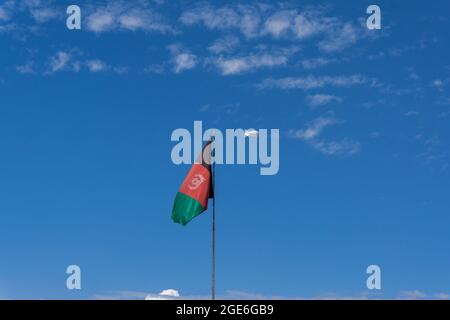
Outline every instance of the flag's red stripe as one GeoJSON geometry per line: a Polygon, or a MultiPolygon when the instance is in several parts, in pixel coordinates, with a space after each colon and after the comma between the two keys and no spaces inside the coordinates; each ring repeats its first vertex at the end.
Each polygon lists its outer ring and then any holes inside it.
{"type": "Polygon", "coordinates": [[[195,163],[190,170],[182,185],[178,191],[182,193],[197,200],[206,210],[207,207],[209,194],[211,174],[210,171],[201,164],[195,163]]]}

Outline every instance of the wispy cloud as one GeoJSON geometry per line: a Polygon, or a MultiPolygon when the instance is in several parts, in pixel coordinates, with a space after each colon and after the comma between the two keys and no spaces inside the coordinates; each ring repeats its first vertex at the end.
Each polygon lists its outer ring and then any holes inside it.
{"type": "Polygon", "coordinates": [[[254,5],[242,5],[242,4],[234,6],[229,5],[220,7],[215,7],[211,4],[203,3],[191,9],[189,9],[182,13],[180,17],[182,24],[189,26],[198,25],[202,25],[211,30],[225,30],[236,29],[241,31],[248,39],[258,35],[261,21],[261,14],[264,10],[264,6],[254,5]]]}
{"type": "Polygon", "coordinates": [[[210,46],[208,48],[209,51],[215,54],[228,53],[230,53],[234,51],[238,46],[240,42],[239,38],[234,36],[227,36],[217,40],[210,46]]]}
{"type": "Polygon", "coordinates": [[[83,59],[84,53],[77,49],[70,50],[61,50],[49,58],[45,66],[36,66],[34,62],[27,62],[26,64],[16,67],[17,72],[21,74],[28,74],[32,73],[37,74],[51,75],[60,72],[78,72],[85,70],[92,73],[111,72],[118,74],[126,74],[128,71],[128,67],[122,66],[111,66],[101,59],[95,58],[91,58],[83,59]]]}
{"type": "Polygon", "coordinates": [[[25,1],[25,4],[28,8],[30,14],[36,22],[36,23],[41,24],[57,18],[62,16],[62,11],[52,5],[43,3],[40,1],[35,0],[31,1],[25,1]]]}
{"type": "Polygon", "coordinates": [[[414,117],[419,115],[420,113],[416,111],[408,111],[404,113],[404,116],[409,117],[414,117]]]}
{"type": "Polygon", "coordinates": [[[434,298],[440,300],[450,300],[450,294],[448,293],[437,293],[433,295],[434,298]]]}
{"type": "Polygon", "coordinates": [[[440,79],[437,79],[433,80],[430,84],[430,86],[437,88],[442,88],[444,86],[444,82],[440,79]]]}
{"type": "Polygon", "coordinates": [[[24,74],[22,75],[29,74],[34,74],[35,72],[34,67],[34,63],[31,61],[30,61],[26,63],[25,64],[16,66],[16,69],[19,74],[24,74]]]}
{"type": "Polygon", "coordinates": [[[173,65],[173,71],[178,74],[184,71],[190,70],[195,68],[198,62],[197,56],[193,54],[188,50],[177,44],[172,44],[168,48],[172,56],[171,61],[173,65]]]}
{"type": "Polygon", "coordinates": [[[91,6],[87,8],[86,21],[86,26],[87,30],[97,33],[120,30],[129,31],[149,31],[163,33],[173,33],[174,29],[161,15],[157,13],[153,7],[148,3],[140,1],[116,1],[108,3],[105,5],[91,6]]]}
{"type": "Polygon", "coordinates": [[[214,63],[219,70],[222,75],[234,75],[262,68],[272,67],[285,65],[288,61],[288,56],[283,54],[261,53],[263,54],[251,54],[247,56],[234,57],[230,58],[226,58],[220,57],[214,60],[214,63]]]}
{"type": "Polygon", "coordinates": [[[0,6],[0,22],[3,22],[8,21],[11,19],[12,15],[11,9],[12,9],[14,2],[12,1],[7,1],[1,5],[0,6]]]}
{"type": "Polygon", "coordinates": [[[49,62],[48,67],[47,73],[53,73],[64,70],[69,67],[69,63],[71,59],[71,54],[67,52],[63,51],[58,51],[55,56],[51,57],[49,62]]]}
{"type": "Polygon", "coordinates": [[[85,63],[89,71],[96,73],[97,72],[102,72],[107,70],[110,68],[106,63],[99,59],[95,59],[93,60],[89,60],[85,63]]]}
{"type": "Polygon", "coordinates": [[[426,294],[418,290],[407,290],[400,292],[400,293],[397,298],[401,300],[417,300],[424,299],[428,296],[426,294]]]}
{"type": "Polygon", "coordinates": [[[314,37],[318,37],[317,47],[327,53],[340,51],[350,46],[366,36],[364,27],[358,23],[342,20],[338,18],[329,16],[323,7],[311,8],[301,11],[294,7],[289,8],[286,4],[282,5],[263,5],[259,3],[243,5],[236,5],[214,6],[207,3],[203,3],[183,12],[180,17],[180,21],[187,26],[201,25],[210,30],[219,30],[223,31],[238,30],[247,38],[252,38],[268,36],[296,42],[305,40],[314,37]]]}
{"type": "Polygon", "coordinates": [[[317,57],[319,58],[306,59],[301,62],[302,65],[304,69],[309,70],[314,69],[327,65],[335,60],[327,58],[321,57],[317,57]]]}
{"type": "Polygon", "coordinates": [[[358,153],[360,149],[360,143],[345,138],[340,140],[329,140],[321,139],[320,137],[323,131],[328,127],[339,124],[343,124],[345,121],[335,118],[333,114],[329,114],[331,115],[319,117],[308,123],[305,128],[297,130],[290,130],[288,134],[290,138],[302,140],[309,144],[316,150],[327,156],[339,155],[346,156],[352,155],[358,153]]]}
{"type": "Polygon", "coordinates": [[[338,103],[342,102],[342,98],[339,97],[334,95],[324,94],[316,94],[314,95],[309,95],[307,96],[307,100],[310,106],[312,107],[316,107],[321,106],[332,103],[338,103]]]}
{"type": "Polygon", "coordinates": [[[348,87],[365,84],[369,82],[369,79],[361,75],[354,74],[356,75],[344,76],[345,75],[337,76],[315,76],[311,75],[304,77],[290,77],[274,79],[275,78],[270,78],[266,79],[261,83],[257,86],[262,89],[268,88],[291,89],[297,89],[308,90],[326,87],[326,86],[341,87],[348,87]]]}
{"type": "Polygon", "coordinates": [[[162,74],[165,72],[165,68],[164,64],[151,64],[144,68],[143,72],[149,74],[162,74]]]}
{"type": "Polygon", "coordinates": [[[344,155],[346,156],[355,154],[360,151],[360,143],[358,142],[352,141],[346,138],[338,141],[311,141],[311,145],[317,150],[321,152],[322,154],[330,156],[335,155],[344,155]]]}
{"type": "Polygon", "coordinates": [[[289,133],[290,137],[297,139],[307,140],[311,140],[317,138],[322,132],[326,127],[341,123],[343,122],[332,116],[326,117],[319,117],[310,122],[304,129],[296,130],[291,130],[289,133]]]}

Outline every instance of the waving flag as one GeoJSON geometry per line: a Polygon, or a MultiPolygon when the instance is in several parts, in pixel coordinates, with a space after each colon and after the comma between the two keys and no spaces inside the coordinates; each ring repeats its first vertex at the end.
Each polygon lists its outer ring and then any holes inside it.
{"type": "Polygon", "coordinates": [[[211,152],[212,142],[208,142],[204,147],[196,162],[192,166],[187,176],[181,186],[176,196],[173,207],[172,214],[172,220],[184,226],[188,224],[191,220],[203,212],[207,210],[208,204],[208,199],[214,197],[212,185],[211,152]]]}

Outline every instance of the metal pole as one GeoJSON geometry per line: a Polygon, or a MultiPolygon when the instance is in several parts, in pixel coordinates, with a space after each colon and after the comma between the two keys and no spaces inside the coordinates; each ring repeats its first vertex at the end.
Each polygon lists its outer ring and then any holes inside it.
{"type": "MultiPolygon", "coordinates": [[[[213,156],[212,173],[212,185],[214,194],[213,201],[212,223],[212,289],[211,293],[212,301],[216,299],[215,273],[215,237],[216,215],[216,198],[215,177],[215,159],[213,156]]],[[[214,138],[213,136],[212,143],[213,141],[212,147],[214,147],[214,138]]],[[[214,157],[215,155],[215,148],[214,150],[214,157]]]]}

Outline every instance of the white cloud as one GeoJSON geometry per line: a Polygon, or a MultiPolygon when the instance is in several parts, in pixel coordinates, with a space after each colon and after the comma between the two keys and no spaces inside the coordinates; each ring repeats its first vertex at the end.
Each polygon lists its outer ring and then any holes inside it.
{"type": "Polygon", "coordinates": [[[157,294],[158,293],[152,293],[137,291],[117,291],[104,294],[97,294],[92,297],[96,300],[171,300],[180,298],[180,295],[178,291],[173,289],[166,289],[157,294]]]}
{"type": "Polygon", "coordinates": [[[226,36],[226,37],[218,39],[209,47],[208,48],[209,51],[216,54],[226,53],[230,53],[234,51],[239,44],[239,38],[238,38],[234,36],[226,36]]]}
{"type": "Polygon", "coordinates": [[[302,140],[306,142],[315,149],[325,155],[329,156],[340,155],[347,156],[355,154],[360,151],[360,143],[345,138],[337,141],[336,140],[330,141],[319,139],[324,129],[331,126],[344,123],[344,121],[337,119],[331,114],[331,115],[324,117],[319,117],[307,124],[306,128],[298,130],[290,130],[288,134],[290,138],[302,140]]]}
{"type": "Polygon", "coordinates": [[[199,59],[196,55],[191,53],[188,49],[183,48],[180,44],[172,44],[167,47],[172,57],[170,62],[172,63],[173,67],[172,69],[174,73],[180,73],[185,71],[190,70],[195,68],[197,64],[199,59]]]}
{"type": "Polygon", "coordinates": [[[288,32],[291,27],[292,21],[296,12],[292,10],[281,10],[283,11],[276,12],[267,18],[264,24],[263,31],[261,31],[265,34],[269,34],[276,38],[281,36],[288,32]]]}
{"type": "Polygon", "coordinates": [[[89,30],[94,32],[98,32],[98,33],[113,29],[114,23],[114,17],[112,13],[108,11],[104,11],[98,10],[91,14],[86,18],[87,28],[89,30]]]}
{"type": "Polygon", "coordinates": [[[20,74],[34,74],[35,72],[32,62],[28,62],[23,65],[16,66],[16,71],[20,74]]]}
{"type": "Polygon", "coordinates": [[[60,51],[54,56],[50,58],[49,67],[48,73],[52,73],[56,72],[61,71],[67,68],[68,65],[71,58],[71,56],[68,52],[60,51]]]}
{"type": "Polygon", "coordinates": [[[165,69],[163,64],[151,64],[144,68],[144,73],[153,74],[160,74],[164,73],[165,69]]]}
{"type": "Polygon", "coordinates": [[[195,67],[197,63],[197,57],[194,55],[190,53],[178,53],[173,57],[174,69],[173,69],[175,73],[181,73],[181,72],[195,68],[195,67]]]}
{"type": "Polygon", "coordinates": [[[15,10],[20,11],[26,11],[34,19],[37,24],[45,23],[51,20],[59,18],[64,16],[64,8],[50,0],[22,0],[20,1],[9,1],[15,3],[15,10]]]}
{"type": "Polygon", "coordinates": [[[327,58],[320,57],[318,58],[306,59],[301,62],[302,65],[304,69],[310,70],[311,69],[315,69],[326,65],[332,62],[332,60],[327,58]]]}
{"type": "Polygon", "coordinates": [[[214,63],[219,70],[222,75],[234,75],[266,67],[272,67],[286,65],[289,59],[287,55],[283,54],[277,54],[263,53],[261,54],[253,54],[246,56],[227,58],[220,57],[215,59],[214,63]]]}
{"type": "Polygon", "coordinates": [[[292,130],[289,133],[290,137],[297,139],[307,140],[311,140],[317,138],[322,132],[326,127],[337,124],[342,123],[342,121],[337,119],[332,116],[327,117],[319,117],[310,122],[305,129],[297,130],[296,131],[292,130]]]}
{"type": "Polygon", "coordinates": [[[310,75],[306,77],[297,77],[299,78],[291,77],[281,78],[277,79],[271,78],[266,79],[257,86],[262,89],[267,88],[292,89],[299,89],[308,90],[313,89],[322,88],[326,86],[343,87],[348,87],[356,85],[361,85],[367,83],[368,79],[365,77],[360,75],[340,76],[322,76],[318,77],[316,76],[310,75]]]}
{"type": "Polygon", "coordinates": [[[359,31],[355,28],[353,24],[349,23],[345,23],[344,25],[330,26],[331,30],[337,29],[331,32],[325,39],[319,42],[318,47],[323,51],[329,53],[343,50],[344,49],[357,42],[360,37],[359,31]]]}
{"type": "Polygon", "coordinates": [[[165,33],[174,32],[174,29],[157,13],[151,8],[149,4],[144,2],[115,1],[103,6],[92,6],[87,9],[86,22],[87,30],[97,33],[120,30],[131,31],[136,31],[140,30],[145,31],[151,31],[165,33]]]}
{"type": "Polygon", "coordinates": [[[55,18],[59,16],[59,14],[57,10],[52,8],[30,8],[30,13],[37,23],[44,23],[55,18]]]}
{"type": "Polygon", "coordinates": [[[438,293],[434,294],[434,296],[436,299],[443,300],[450,300],[450,294],[446,293],[438,293]]]}
{"type": "Polygon", "coordinates": [[[358,153],[360,149],[360,143],[346,139],[338,141],[312,141],[311,145],[317,150],[321,152],[322,154],[330,156],[335,155],[352,155],[358,153]]]}
{"type": "MultiPolygon", "coordinates": [[[[384,299],[382,293],[377,293],[366,291],[353,294],[349,294],[329,293],[307,297],[279,295],[249,292],[238,290],[229,290],[217,296],[219,299],[228,300],[357,300],[384,299]]],[[[180,295],[179,290],[168,289],[157,293],[153,293],[134,291],[118,291],[105,294],[98,294],[93,296],[94,299],[99,300],[174,300],[205,300],[210,299],[210,295],[180,295]]],[[[394,298],[401,299],[423,299],[427,297],[426,293],[416,290],[411,291],[402,291],[394,298]]],[[[429,295],[436,299],[446,300],[450,299],[450,294],[444,293],[437,293],[429,295]]]]}
{"type": "Polygon", "coordinates": [[[113,72],[120,75],[128,74],[130,69],[129,67],[125,66],[116,66],[112,68],[113,72]]]}
{"type": "Polygon", "coordinates": [[[201,24],[210,30],[218,30],[237,29],[241,31],[246,37],[250,38],[256,36],[259,30],[260,20],[260,8],[257,6],[246,5],[228,6],[224,6],[217,9],[209,4],[201,4],[182,13],[179,20],[185,25],[190,26],[201,24]]]}
{"type": "Polygon", "coordinates": [[[331,30],[331,26],[326,22],[331,20],[321,17],[317,11],[306,11],[299,14],[295,17],[293,26],[292,26],[294,34],[298,39],[305,39],[311,37],[320,33],[326,32],[331,30]]]}
{"type": "Polygon", "coordinates": [[[311,8],[300,11],[296,8],[285,5],[263,5],[259,3],[251,5],[227,5],[219,7],[204,3],[182,13],[180,19],[183,24],[189,26],[202,25],[211,30],[218,30],[223,31],[238,30],[247,38],[270,36],[274,38],[282,38],[289,41],[302,41],[314,37],[320,37],[320,41],[316,42],[319,49],[327,53],[340,51],[346,48],[367,36],[362,25],[334,17],[328,17],[324,8],[311,8]]]}
{"type": "Polygon", "coordinates": [[[97,59],[93,59],[95,60],[89,60],[85,63],[90,72],[95,72],[93,73],[101,72],[105,71],[109,69],[109,66],[101,60],[97,59]]]}
{"type": "Polygon", "coordinates": [[[407,111],[409,112],[405,112],[404,115],[404,116],[409,117],[411,117],[418,116],[420,113],[416,111],[407,111]]]}
{"type": "Polygon", "coordinates": [[[12,15],[10,9],[13,3],[12,1],[8,1],[1,5],[0,6],[0,22],[4,22],[10,20],[12,15]]]}
{"type": "MultiPolygon", "coordinates": [[[[76,49],[68,51],[60,51],[50,58],[46,66],[45,67],[44,74],[50,74],[62,71],[78,72],[84,69],[90,72],[94,73],[98,73],[108,71],[112,71],[118,74],[124,74],[128,72],[128,68],[121,66],[110,66],[100,59],[94,59],[80,60],[80,56],[84,54],[76,49]]],[[[16,70],[20,73],[25,73],[26,69],[25,70],[26,64],[20,70],[18,69],[16,70]]]]}
{"type": "Polygon", "coordinates": [[[178,291],[178,290],[171,289],[167,289],[162,291],[158,294],[161,296],[180,297],[180,295],[178,291]]]}
{"type": "Polygon", "coordinates": [[[203,112],[201,113],[209,111],[211,109],[211,105],[209,104],[204,104],[204,106],[203,104],[199,110],[199,112],[203,112]]]}
{"type": "Polygon", "coordinates": [[[313,107],[322,106],[331,103],[335,102],[339,103],[342,102],[342,98],[338,97],[334,95],[322,94],[314,94],[316,95],[311,95],[307,96],[307,98],[309,105],[313,107]]]}
{"type": "Polygon", "coordinates": [[[418,290],[406,290],[408,291],[403,291],[399,293],[398,299],[403,300],[416,300],[425,299],[427,295],[424,293],[418,290]]]}
{"type": "Polygon", "coordinates": [[[437,80],[433,80],[431,83],[431,86],[438,88],[441,88],[444,84],[445,83],[441,80],[439,79],[435,79],[437,80]]]}

